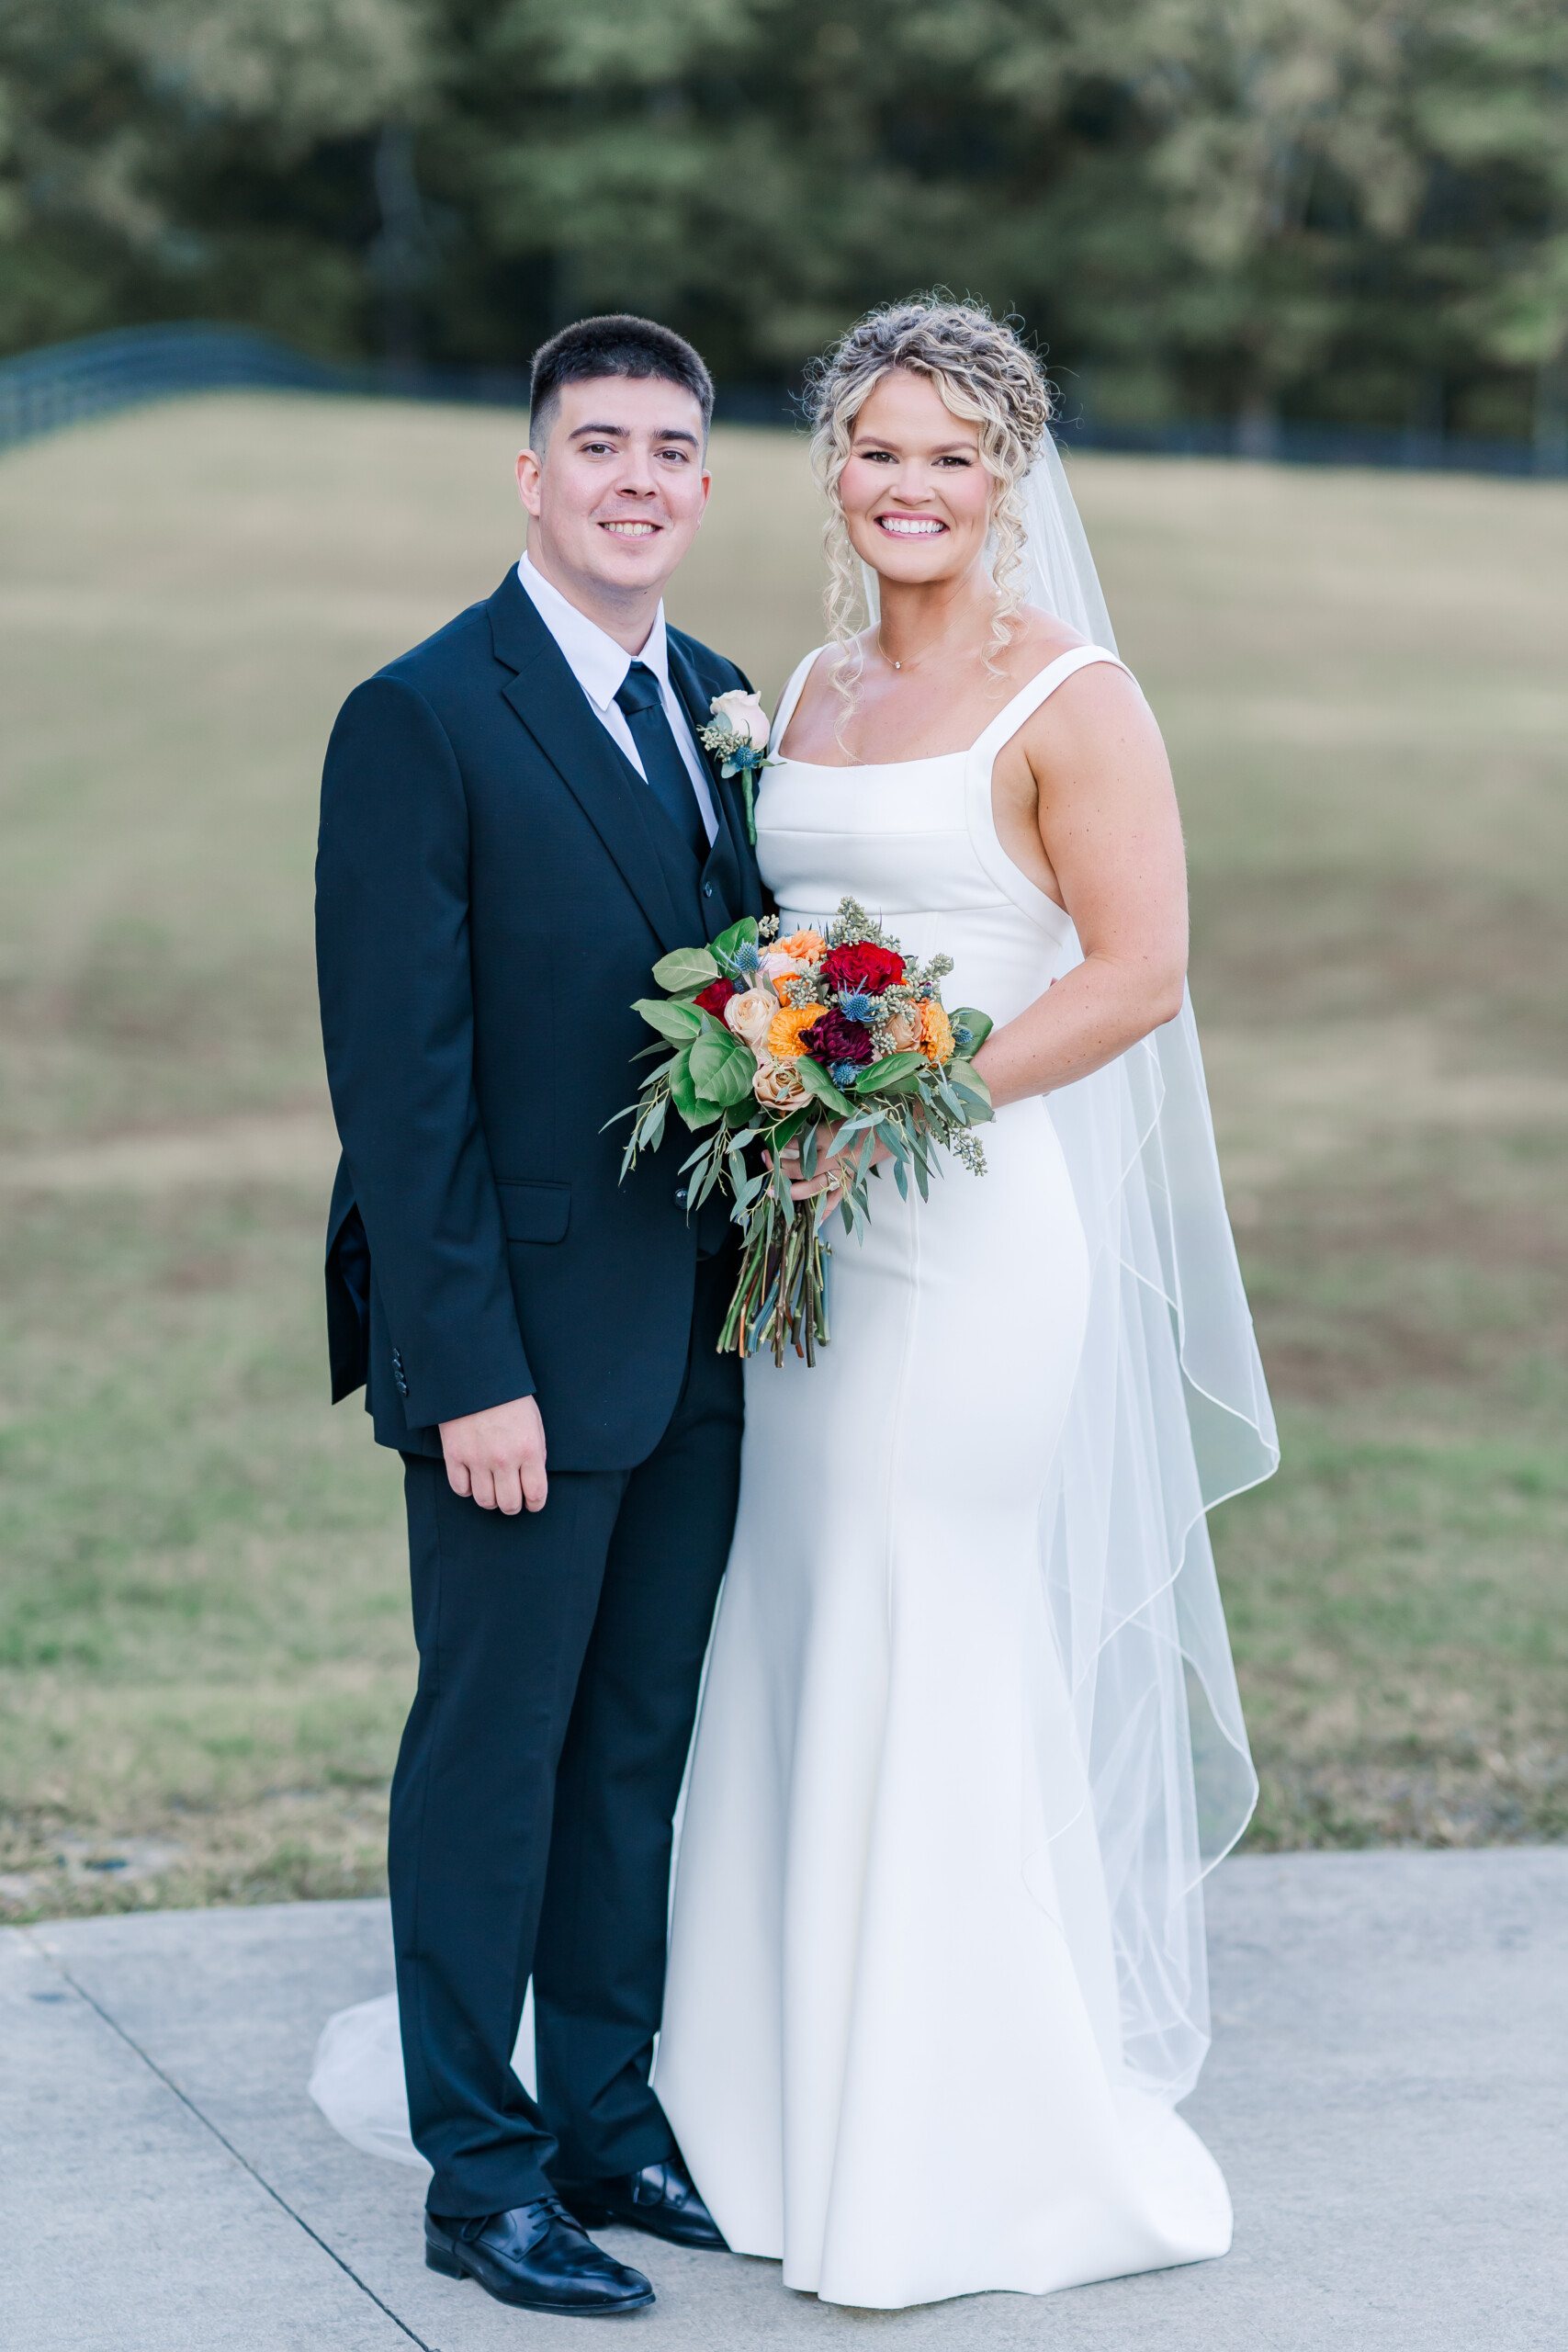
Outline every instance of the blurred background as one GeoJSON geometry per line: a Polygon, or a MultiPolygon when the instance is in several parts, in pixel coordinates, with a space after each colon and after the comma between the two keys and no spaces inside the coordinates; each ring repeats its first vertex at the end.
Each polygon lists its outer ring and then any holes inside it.
{"type": "Polygon", "coordinates": [[[6,0],[0,27],[0,1915],[370,1892],[380,1886],[387,1781],[412,1680],[398,1473],[353,1405],[327,1409],[319,1256],[333,1151],[314,1012],[310,884],[320,758],[336,706],[356,680],[492,587],[522,542],[511,478],[528,354],[552,327],[601,307],[644,310],[695,337],[722,381],[713,517],[671,599],[672,616],[732,653],[771,697],[819,629],[819,517],[792,406],[804,361],[868,303],[941,282],[1021,316],[1059,387],[1063,442],[1121,638],[1169,739],[1189,831],[1194,978],[1233,1213],[1287,1449],[1279,1479],[1217,1515],[1216,1545],[1263,1786],[1254,1845],[1461,1844],[1568,1836],[1567,1077],[1568,845],[1568,18],[1558,5],[1321,0],[6,0]]]}

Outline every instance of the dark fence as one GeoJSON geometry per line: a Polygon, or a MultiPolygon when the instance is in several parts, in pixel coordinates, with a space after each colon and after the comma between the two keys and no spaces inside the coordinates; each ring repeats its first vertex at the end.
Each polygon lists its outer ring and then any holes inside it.
{"type": "MultiPolygon", "coordinates": [[[[312,357],[273,337],[249,329],[180,322],[119,330],[0,360],[0,450],[81,421],[148,402],[221,389],[280,390],[527,407],[528,381],[524,370],[391,363],[339,364],[312,357]]],[[[1064,418],[1057,434],[1065,448],[1276,460],[1290,463],[1532,475],[1568,473],[1562,456],[1521,443],[1367,427],[1222,421],[1114,426],[1081,413],[1064,418]]],[[[800,401],[783,386],[731,386],[720,389],[716,411],[722,421],[765,425],[801,424],[800,401]]]]}

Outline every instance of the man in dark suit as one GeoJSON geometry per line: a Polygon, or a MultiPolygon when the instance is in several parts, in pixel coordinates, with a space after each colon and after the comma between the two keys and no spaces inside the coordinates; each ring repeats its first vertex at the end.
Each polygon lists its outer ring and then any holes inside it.
{"type": "Polygon", "coordinates": [[[604,1128],[633,1096],[646,1030],[631,1009],[658,957],[763,906],[739,797],[695,741],[716,695],[748,684],[733,664],[665,626],[660,594],[702,523],[712,384],[696,352],[661,326],[623,316],[569,327],[535,358],[529,447],[517,461],[529,550],[495,593],[355,691],[337,719],[325,763],[318,867],[318,954],[325,1054],[343,1153],[329,1223],[327,1285],[335,1398],[365,1383],[377,1439],[403,1455],[420,1678],[392,1787],[389,1863],[405,2070],[413,2137],[434,2167],[425,2223],[427,2262],[525,2308],[593,2314],[651,2301],[649,2281],[594,2245],[581,2225],[615,2219],[688,2245],[721,2246],[648,2080],[662,1997],[671,1823],[735,1510],[742,1406],[739,1363],[716,1349],[736,1262],[722,1205],[688,1216],[678,1139],[618,1182],[622,1131],[604,1128]],[[529,1977],[535,1985],[536,2102],[509,2065],[529,1977]]]}

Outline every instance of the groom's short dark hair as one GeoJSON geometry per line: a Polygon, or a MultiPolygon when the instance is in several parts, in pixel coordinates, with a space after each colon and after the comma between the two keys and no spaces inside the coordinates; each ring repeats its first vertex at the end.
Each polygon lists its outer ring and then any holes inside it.
{"type": "Polygon", "coordinates": [[[632,314],[609,314],[580,321],[558,332],[535,353],[531,369],[530,447],[541,452],[552,427],[561,388],[571,382],[613,376],[641,379],[659,379],[676,384],[696,399],[702,410],[705,439],[711,422],[715,394],[710,373],[694,347],[670,328],[632,314]]]}

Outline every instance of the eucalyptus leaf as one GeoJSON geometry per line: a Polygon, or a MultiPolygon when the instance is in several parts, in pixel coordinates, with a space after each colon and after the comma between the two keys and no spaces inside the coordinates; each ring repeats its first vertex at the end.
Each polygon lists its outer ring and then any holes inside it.
{"type": "Polygon", "coordinates": [[[663,1038],[676,1045],[686,1043],[699,1035],[703,1024],[703,1016],[695,1008],[664,999],[648,1000],[637,1000],[631,1008],[663,1038]]]}
{"type": "Polygon", "coordinates": [[[905,1050],[892,1054],[873,1064],[862,1073],[857,1082],[857,1091],[886,1090],[922,1071],[927,1066],[926,1057],[918,1051],[905,1050]]]}
{"type": "MultiPolygon", "coordinates": [[[[755,918],[744,917],[717,935],[712,944],[712,952],[716,959],[729,956],[742,944],[756,944],[759,933],[758,923],[755,918]]],[[[660,977],[656,967],[655,977],[660,977]]]]}
{"type": "Polygon", "coordinates": [[[678,948],[659,960],[652,968],[652,977],[658,985],[673,996],[700,989],[719,976],[719,966],[706,948],[678,948]]]}
{"type": "Polygon", "coordinates": [[[995,1118],[994,1105],[988,1086],[983,1076],[966,1061],[955,1061],[950,1069],[949,1081],[953,1090],[966,1099],[969,1124],[976,1125],[995,1118]]]}
{"type": "Polygon", "coordinates": [[[694,1048],[686,1047],[679,1054],[671,1066],[670,1080],[671,1098],[682,1121],[694,1132],[713,1124],[720,1114],[714,1106],[699,1099],[692,1077],[689,1061],[694,1048]]]}
{"type": "Polygon", "coordinates": [[[696,1091],[705,1102],[726,1109],[750,1096],[757,1067],[754,1056],[740,1040],[721,1033],[701,1035],[690,1050],[690,1074],[696,1091]]]}
{"type": "Polygon", "coordinates": [[[962,1007],[949,1012],[950,1023],[956,1029],[961,1024],[970,1032],[969,1040],[964,1050],[965,1057],[972,1057],[985,1042],[995,1025],[991,1017],[975,1008],[962,1007]]]}
{"type": "Polygon", "coordinates": [[[801,1081],[807,1091],[846,1119],[855,1115],[855,1107],[833,1082],[825,1070],[808,1056],[801,1056],[796,1064],[801,1081]]]}

